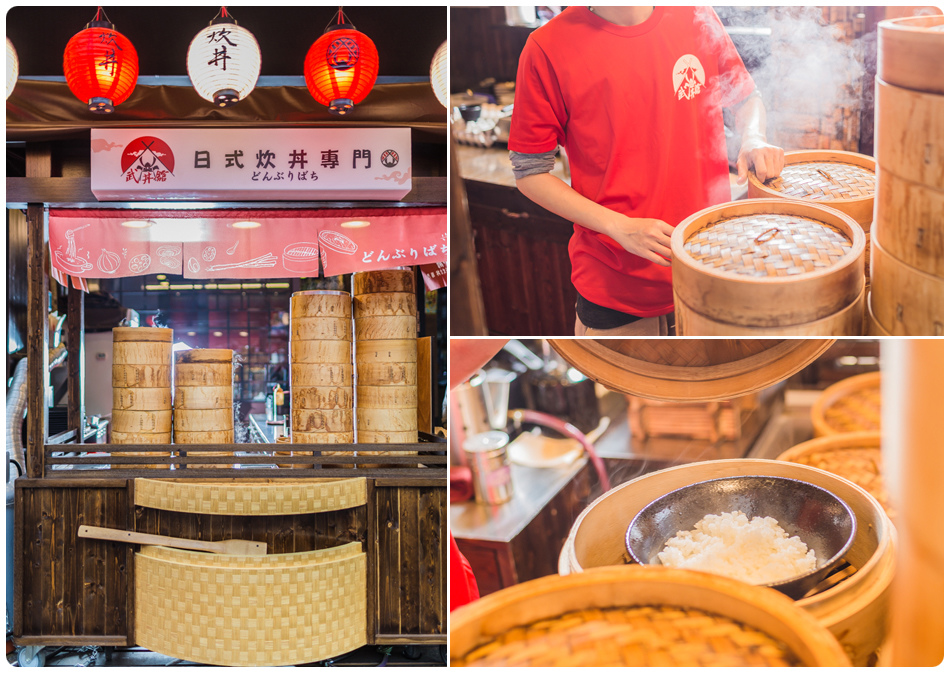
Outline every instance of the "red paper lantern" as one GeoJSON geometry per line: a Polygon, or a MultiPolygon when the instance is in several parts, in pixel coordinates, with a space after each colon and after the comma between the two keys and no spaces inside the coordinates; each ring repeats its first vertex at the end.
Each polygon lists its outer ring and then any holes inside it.
{"type": "Polygon", "coordinates": [[[372,40],[349,24],[340,23],[331,27],[312,45],[305,59],[304,70],[306,84],[312,96],[320,103],[328,106],[330,111],[343,116],[365,98],[372,89],[378,73],[378,53],[372,40]]]}
{"type": "Polygon", "coordinates": [[[98,113],[110,113],[130,96],[135,86],[139,71],[137,53],[130,41],[114,29],[114,25],[107,21],[91,21],[85,28],[70,39],[65,49],[63,65],[66,81],[73,94],[82,101],[87,103],[90,111],[98,113]]]}

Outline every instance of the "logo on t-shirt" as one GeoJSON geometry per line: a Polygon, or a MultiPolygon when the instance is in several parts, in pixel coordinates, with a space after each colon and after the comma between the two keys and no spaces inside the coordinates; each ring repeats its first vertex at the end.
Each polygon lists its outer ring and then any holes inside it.
{"type": "Polygon", "coordinates": [[[690,100],[699,95],[701,89],[705,84],[705,72],[698,58],[691,54],[686,54],[678,59],[673,69],[673,81],[674,91],[678,100],[690,100]]]}

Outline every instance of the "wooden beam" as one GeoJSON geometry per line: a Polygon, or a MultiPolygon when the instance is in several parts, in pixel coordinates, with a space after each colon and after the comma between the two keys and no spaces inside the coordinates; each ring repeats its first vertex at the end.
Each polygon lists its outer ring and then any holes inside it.
{"type": "Polygon", "coordinates": [[[127,647],[133,645],[132,639],[125,636],[96,635],[84,636],[67,636],[55,635],[37,635],[14,637],[14,644],[22,646],[36,645],[41,646],[68,646],[75,647],[98,646],[127,647]]]}
{"type": "Polygon", "coordinates": [[[67,351],[67,428],[77,431],[77,443],[82,445],[85,414],[83,381],[84,381],[84,303],[85,293],[81,290],[70,286],[68,290],[68,303],[66,325],[67,351]]]}
{"type": "Polygon", "coordinates": [[[417,339],[417,430],[428,433],[432,433],[432,391],[433,387],[432,380],[431,345],[432,337],[422,337],[417,339]]]}

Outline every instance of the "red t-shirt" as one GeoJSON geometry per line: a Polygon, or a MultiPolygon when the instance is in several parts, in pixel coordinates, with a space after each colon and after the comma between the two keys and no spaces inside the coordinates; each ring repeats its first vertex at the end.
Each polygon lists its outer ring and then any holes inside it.
{"type": "MultiPolygon", "coordinates": [[[[627,216],[657,218],[674,226],[696,211],[731,200],[722,109],[735,105],[753,93],[755,86],[715,12],[710,7],[656,7],[645,23],[627,27],[611,24],[584,7],[572,6],[530,35],[519,63],[509,149],[524,153],[542,153],[564,146],[570,163],[572,188],[587,198],[627,216]]],[[[596,304],[645,318],[673,311],[671,270],[627,252],[609,237],[577,224],[569,246],[573,283],[582,296],[596,304]]]]}

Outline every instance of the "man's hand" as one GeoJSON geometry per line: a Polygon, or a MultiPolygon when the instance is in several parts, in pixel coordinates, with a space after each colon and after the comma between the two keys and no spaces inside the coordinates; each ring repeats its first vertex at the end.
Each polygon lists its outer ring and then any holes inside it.
{"type": "Polygon", "coordinates": [[[737,159],[738,182],[741,186],[747,182],[750,170],[754,172],[760,182],[779,176],[784,166],[784,151],[780,148],[769,144],[759,137],[751,137],[744,140],[737,159]]]}
{"type": "Polygon", "coordinates": [[[630,218],[618,213],[613,213],[614,217],[607,223],[605,233],[620,244],[624,249],[633,254],[644,258],[661,266],[670,267],[672,226],[661,220],[648,218],[630,218]]]}

